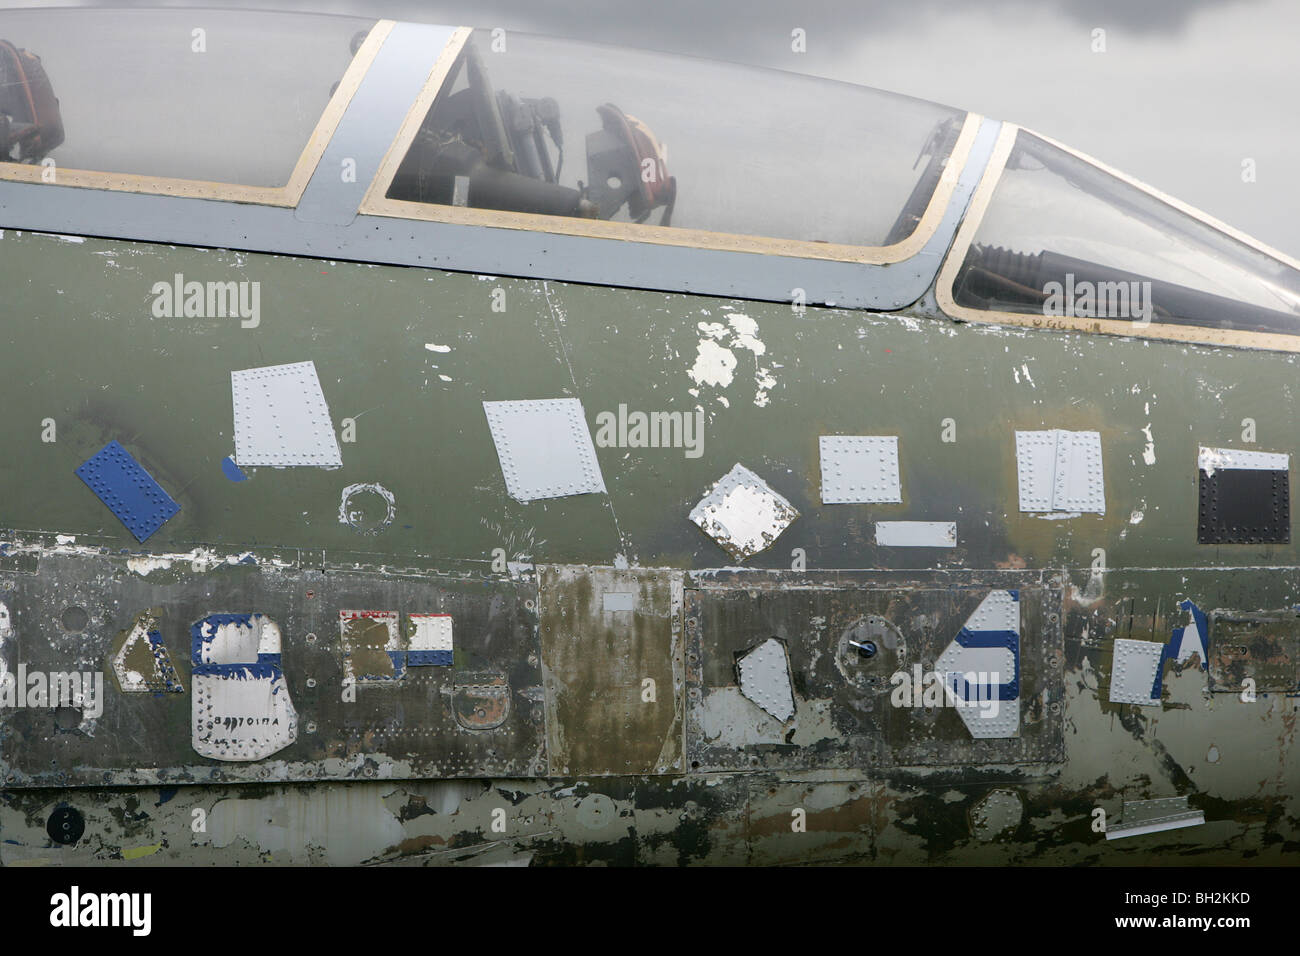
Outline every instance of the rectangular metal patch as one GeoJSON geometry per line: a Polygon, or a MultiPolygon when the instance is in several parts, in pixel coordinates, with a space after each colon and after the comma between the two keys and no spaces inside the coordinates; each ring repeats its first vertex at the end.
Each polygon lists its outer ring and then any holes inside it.
{"type": "Polygon", "coordinates": [[[76,474],[126,527],[139,542],[143,543],[180,510],[179,506],[156,481],[115,439],[76,469],[76,474]]]}
{"type": "Polygon", "coordinates": [[[1210,615],[1209,679],[1211,691],[1221,693],[1241,694],[1247,679],[1253,681],[1255,692],[1290,694],[1300,692],[1300,617],[1294,609],[1253,613],[1217,611],[1210,615]]]}
{"type": "Polygon", "coordinates": [[[1289,456],[1284,454],[1201,447],[1198,456],[1199,499],[1197,541],[1203,544],[1235,544],[1288,543],[1290,539],[1289,486],[1289,456]]]}
{"type": "Polygon", "coordinates": [[[1105,513],[1104,480],[1099,432],[1054,429],[1038,431],[1015,431],[1020,510],[1024,512],[1105,513]]]}
{"type": "Polygon", "coordinates": [[[1188,808],[1188,796],[1175,797],[1123,802],[1120,822],[1106,825],[1106,839],[1110,840],[1199,825],[1205,823],[1203,811],[1188,808]]]}
{"type": "Polygon", "coordinates": [[[484,401],[483,405],[509,495],[521,502],[580,494],[604,493],[606,489],[581,403],[576,399],[550,399],[527,401],[484,401]]]}
{"type": "Polygon", "coordinates": [[[951,548],[956,546],[956,522],[906,521],[882,521],[875,524],[875,543],[880,546],[903,547],[928,547],[951,548]]]}
{"type": "Polygon", "coordinates": [[[541,652],[546,694],[548,747],[551,776],[682,773],[683,703],[680,617],[681,572],[639,569],[634,571],[578,566],[547,566],[539,569],[541,652]],[[631,614],[604,614],[604,596],[636,590],[636,605],[631,614]]]}
{"type": "Polygon", "coordinates": [[[902,502],[897,436],[823,436],[819,437],[821,476],[821,499],[824,504],[849,503],[898,503],[902,502]]]}
{"type": "Polygon", "coordinates": [[[1160,698],[1152,696],[1164,657],[1165,644],[1147,641],[1116,639],[1114,643],[1113,662],[1108,700],[1113,703],[1125,703],[1149,706],[1160,704],[1160,698]]]}
{"type": "Polygon", "coordinates": [[[784,530],[798,517],[798,513],[786,498],[775,491],[755,473],[738,463],[718,481],[690,512],[689,518],[735,559],[742,561],[770,547],[784,530]]]}
{"type": "Polygon", "coordinates": [[[236,453],[235,460],[239,466],[297,466],[340,467],[342,462],[340,449],[314,363],[306,362],[232,371],[231,378],[236,453]]]}

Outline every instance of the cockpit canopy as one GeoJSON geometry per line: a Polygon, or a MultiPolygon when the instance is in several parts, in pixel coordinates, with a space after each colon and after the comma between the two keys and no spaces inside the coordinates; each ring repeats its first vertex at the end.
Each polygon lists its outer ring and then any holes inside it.
{"type": "Polygon", "coordinates": [[[481,29],[467,38],[387,193],[389,199],[681,227],[714,232],[885,248],[911,236],[929,202],[961,129],[964,113],[930,103],[862,87],[769,70],[515,34],[503,37],[481,29]]]}
{"type": "Polygon", "coordinates": [[[76,9],[6,11],[0,15],[0,113],[7,117],[10,133],[0,144],[9,161],[36,162],[49,156],[59,168],[270,187],[284,185],[355,51],[354,38],[363,37],[375,21],[346,17],[218,11],[76,9]],[[34,122],[46,130],[36,143],[23,139],[21,129],[34,122]],[[17,51],[24,70],[15,69],[9,50],[17,51]],[[37,105],[37,119],[32,120],[30,102],[37,105]]]}
{"type": "MultiPolygon", "coordinates": [[[[394,23],[348,17],[214,10],[81,9],[0,12],[0,179],[298,208],[345,111],[386,51],[380,90],[392,92],[385,122],[353,122],[350,135],[373,157],[338,200],[340,223],[379,218],[515,229],[542,235],[684,247],[751,256],[725,281],[683,280],[638,268],[631,277],[575,269],[579,279],[741,295],[756,284],[754,264],[784,263],[757,298],[777,298],[803,280],[808,260],[838,265],[808,279],[825,283],[820,302],[847,286],[856,303],[892,309],[916,302],[948,256],[933,288],[940,308],[955,319],[1026,324],[1300,350],[1300,264],[1076,152],[1015,126],[895,94],[803,75],[506,32],[403,25],[438,39],[386,48],[394,23]],[[925,267],[892,272],[882,267],[914,258],[929,243],[925,267]],[[57,167],[58,177],[41,178],[37,167],[57,167]]],[[[449,268],[476,268],[440,251],[436,262],[449,268]]],[[[519,275],[541,269],[534,255],[519,263],[519,275]]]]}

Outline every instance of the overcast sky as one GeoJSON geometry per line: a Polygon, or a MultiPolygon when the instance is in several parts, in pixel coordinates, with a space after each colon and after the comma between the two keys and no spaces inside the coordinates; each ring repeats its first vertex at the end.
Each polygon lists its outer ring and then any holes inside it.
{"type": "MultiPolygon", "coordinates": [[[[512,29],[718,58],[826,76],[914,95],[1016,122],[1055,137],[1300,258],[1300,201],[1293,172],[1300,154],[1300,124],[1295,119],[1300,66],[1294,47],[1300,34],[1300,4],[1290,0],[846,0],[654,0],[295,0],[204,0],[198,3],[104,4],[100,5],[247,7],[343,13],[512,29]],[[791,52],[791,30],[806,30],[807,52],[791,52]],[[1242,162],[1255,161],[1256,182],[1242,182],[1242,162]],[[1105,30],[1105,52],[1093,52],[1095,30],[1105,30]]],[[[0,7],[61,6],[66,4],[0,1],[0,7]]]]}

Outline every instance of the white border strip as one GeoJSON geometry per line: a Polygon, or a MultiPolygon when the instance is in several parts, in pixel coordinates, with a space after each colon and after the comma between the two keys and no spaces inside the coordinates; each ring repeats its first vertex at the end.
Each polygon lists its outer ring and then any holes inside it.
{"type": "Polygon", "coordinates": [[[1272,453],[1200,446],[1198,457],[1198,468],[1211,476],[1218,469],[1289,471],[1289,453],[1272,453]]]}

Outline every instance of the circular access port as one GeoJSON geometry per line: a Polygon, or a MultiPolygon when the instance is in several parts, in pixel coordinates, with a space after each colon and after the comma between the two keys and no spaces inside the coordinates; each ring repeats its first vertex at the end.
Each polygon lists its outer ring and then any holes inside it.
{"type": "Polygon", "coordinates": [[[395,500],[393,494],[377,483],[351,485],[343,491],[339,515],[340,521],[348,525],[361,534],[372,535],[378,534],[391,524],[395,516],[395,500]]]}
{"type": "Polygon", "coordinates": [[[52,812],[47,822],[47,833],[53,841],[62,845],[73,845],[80,839],[84,832],[85,826],[84,818],[80,812],[74,808],[66,805],[61,805],[52,812]]]}
{"type": "Polygon", "coordinates": [[[66,631],[74,634],[83,632],[89,624],[90,618],[88,611],[84,607],[77,605],[71,605],[64,608],[60,619],[62,628],[66,631]]]}
{"type": "Polygon", "coordinates": [[[867,614],[853,622],[840,636],[836,648],[835,664],[841,675],[860,690],[870,693],[883,693],[892,689],[889,679],[893,672],[901,666],[906,653],[904,637],[894,624],[880,615],[867,614]]]}

